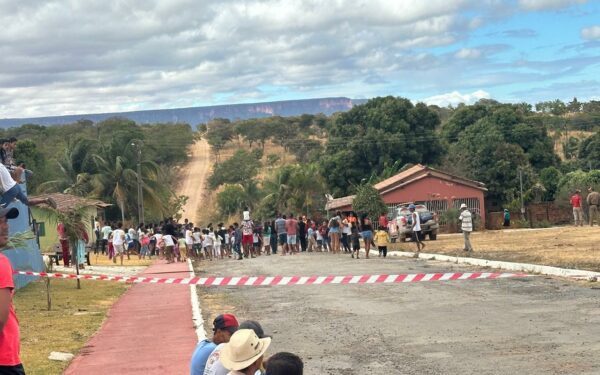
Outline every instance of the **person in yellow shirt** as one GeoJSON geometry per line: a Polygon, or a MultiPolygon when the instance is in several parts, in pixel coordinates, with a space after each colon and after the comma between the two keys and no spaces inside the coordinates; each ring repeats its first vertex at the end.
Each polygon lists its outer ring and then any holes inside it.
{"type": "Polygon", "coordinates": [[[374,239],[374,241],[379,251],[379,256],[380,258],[383,254],[384,259],[387,255],[387,246],[390,241],[390,239],[389,235],[385,229],[383,228],[379,228],[375,234],[374,239]]]}

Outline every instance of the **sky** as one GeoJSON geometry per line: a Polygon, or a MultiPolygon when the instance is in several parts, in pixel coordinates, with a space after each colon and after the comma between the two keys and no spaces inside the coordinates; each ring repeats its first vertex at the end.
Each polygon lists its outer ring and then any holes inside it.
{"type": "Polygon", "coordinates": [[[443,106],[475,102],[483,97],[506,102],[535,102],[558,99],[600,100],[600,0],[304,0],[167,0],[67,0],[51,1],[29,0],[0,0],[0,118],[27,117],[185,107],[343,96],[360,99],[391,95],[443,106]]]}

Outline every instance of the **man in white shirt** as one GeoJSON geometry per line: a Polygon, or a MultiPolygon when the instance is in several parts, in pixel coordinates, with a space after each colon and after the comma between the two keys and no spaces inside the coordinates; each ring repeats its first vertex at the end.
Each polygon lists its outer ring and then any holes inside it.
{"type": "Polygon", "coordinates": [[[472,220],[472,215],[468,209],[466,204],[462,203],[460,207],[461,212],[459,218],[461,222],[461,229],[463,233],[464,241],[464,251],[469,252],[469,253],[473,251],[469,238],[471,233],[473,229],[472,220]]]}
{"type": "Polygon", "coordinates": [[[414,240],[417,246],[417,252],[419,252],[425,248],[425,244],[421,240],[421,223],[419,214],[416,211],[416,207],[413,203],[409,205],[409,210],[411,213],[413,240],[414,240]]]}
{"type": "Polygon", "coordinates": [[[100,229],[102,239],[101,248],[102,255],[105,255],[108,243],[109,237],[112,232],[112,227],[107,223],[100,229]]]}
{"type": "Polygon", "coordinates": [[[113,245],[115,252],[115,257],[113,257],[113,263],[116,263],[116,255],[118,254],[120,258],[120,264],[123,265],[123,255],[125,251],[125,233],[122,227],[122,223],[119,222],[116,229],[112,232],[113,238],[113,245]]]}

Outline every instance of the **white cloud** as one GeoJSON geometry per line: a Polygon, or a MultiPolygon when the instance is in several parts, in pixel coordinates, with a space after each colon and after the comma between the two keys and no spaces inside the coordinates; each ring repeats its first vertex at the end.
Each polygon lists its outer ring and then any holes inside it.
{"type": "Polygon", "coordinates": [[[586,40],[600,40],[600,25],[596,25],[591,27],[583,28],[581,31],[581,37],[586,40]]]}
{"type": "Polygon", "coordinates": [[[455,57],[459,58],[460,59],[475,59],[480,58],[482,54],[481,50],[472,48],[463,48],[456,52],[455,57]]]}
{"type": "Polygon", "coordinates": [[[450,105],[455,106],[461,103],[471,104],[481,99],[488,99],[492,96],[487,92],[482,90],[478,90],[468,94],[462,94],[458,91],[432,96],[421,100],[430,105],[437,105],[443,107],[450,105]]]}
{"type": "Polygon", "coordinates": [[[583,4],[587,2],[587,0],[519,0],[519,4],[522,9],[529,10],[537,11],[542,10],[547,10],[558,9],[575,5],[579,4],[583,4]]]}

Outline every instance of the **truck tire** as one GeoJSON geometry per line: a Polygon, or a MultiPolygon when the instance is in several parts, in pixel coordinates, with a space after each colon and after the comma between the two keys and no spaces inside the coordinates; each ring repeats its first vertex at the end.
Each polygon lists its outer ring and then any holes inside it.
{"type": "Polygon", "coordinates": [[[433,241],[437,239],[437,232],[433,231],[429,233],[429,240],[433,241]]]}

